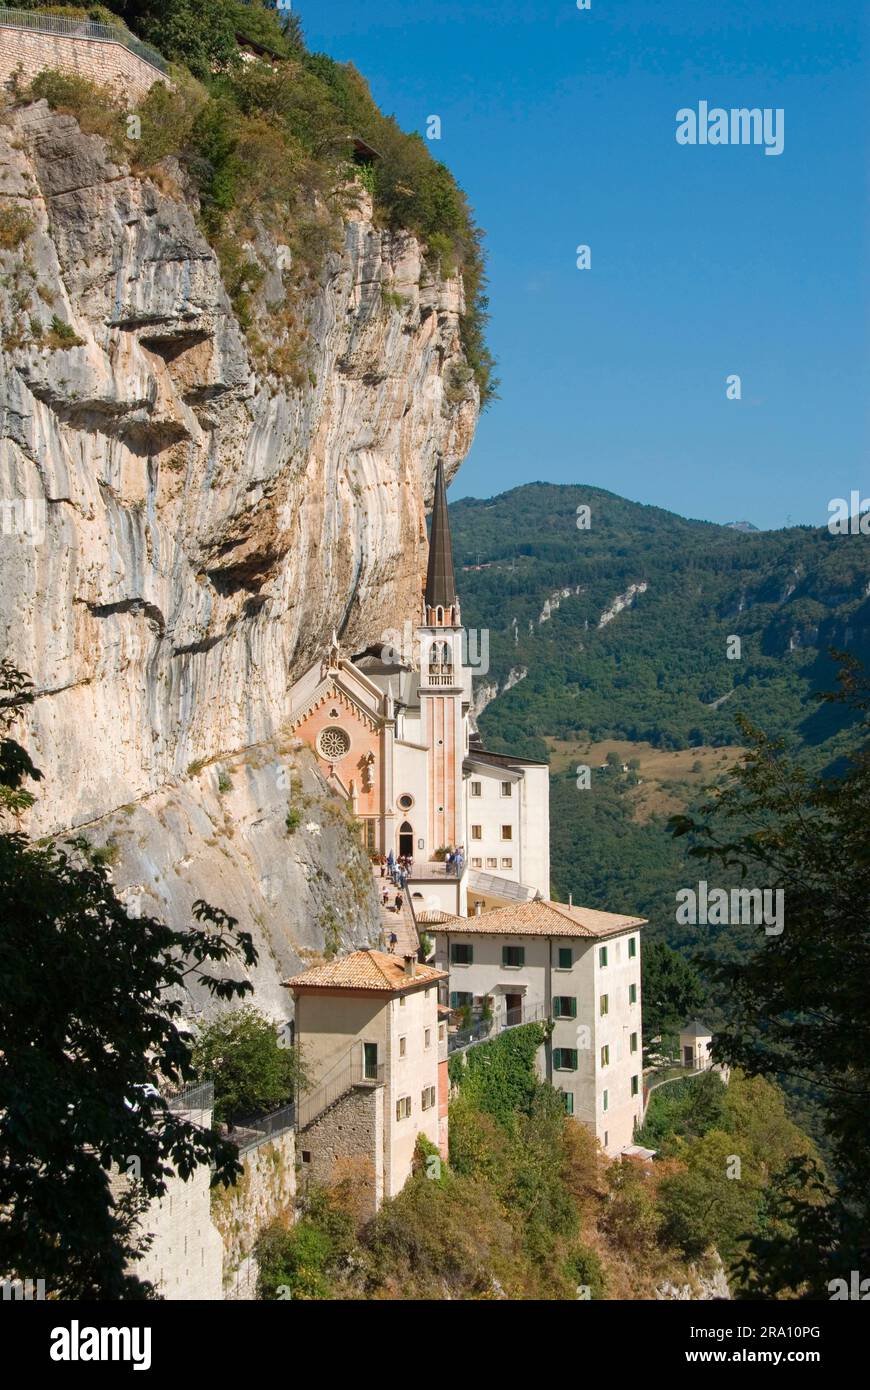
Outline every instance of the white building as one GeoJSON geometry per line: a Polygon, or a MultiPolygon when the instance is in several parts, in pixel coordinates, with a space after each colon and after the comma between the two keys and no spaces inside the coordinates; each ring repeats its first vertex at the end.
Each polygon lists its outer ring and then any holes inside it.
{"type": "Polygon", "coordinates": [[[465,661],[465,637],[455,585],[443,469],[438,463],[429,558],[418,626],[407,643],[396,633],[351,659],[334,640],[328,654],[300,678],[290,693],[289,723],[293,732],[312,746],[331,785],[350,802],[370,851],[412,856],[411,890],[418,907],[439,908],[465,916],[469,904],[499,905],[549,894],[549,778],[546,764],[489,752],[480,745],[471,714],[473,669],[465,661]],[[461,873],[446,871],[445,851],[462,848],[461,873]]]}
{"type": "Polygon", "coordinates": [[[539,1074],[563,1094],[567,1113],[589,1126],[609,1154],[616,1154],[632,1143],[635,1125],[643,1116],[640,970],[640,931],[646,920],[540,900],[479,913],[465,920],[437,912],[423,914],[426,929],[436,937],[435,965],[449,972],[448,999],[450,1007],[474,1018],[491,1009],[494,1032],[522,1022],[553,1019],[553,1033],[539,1057],[539,1074]]]}

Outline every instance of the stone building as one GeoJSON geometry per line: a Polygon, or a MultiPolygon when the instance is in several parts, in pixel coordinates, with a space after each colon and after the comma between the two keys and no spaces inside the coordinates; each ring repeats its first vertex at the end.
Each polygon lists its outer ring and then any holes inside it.
{"type": "Polygon", "coordinates": [[[413,954],[403,959],[377,950],[361,950],[305,971],[286,982],[295,1001],[295,1035],[310,1075],[310,1085],[297,1106],[297,1150],[301,1181],[328,1182],[348,1173],[368,1189],[371,1211],[401,1190],[411,1172],[418,1134],[435,1144],[447,1142],[440,1119],[438,985],[447,979],[443,971],[419,963],[413,954]]]}

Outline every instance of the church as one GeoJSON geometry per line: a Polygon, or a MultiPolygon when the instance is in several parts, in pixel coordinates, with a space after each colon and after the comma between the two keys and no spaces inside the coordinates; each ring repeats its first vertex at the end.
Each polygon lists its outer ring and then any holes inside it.
{"type": "Polygon", "coordinates": [[[549,897],[549,780],[547,764],[484,749],[476,728],[472,709],[472,674],[456,588],[443,467],[437,464],[427,572],[411,651],[398,651],[393,644],[374,646],[351,656],[333,639],[329,652],[303,675],[290,691],[289,725],[294,735],[312,746],[328,783],[346,799],[363,828],[364,846],[372,853],[410,859],[409,886],[416,910],[445,911],[458,916],[549,897]]]}

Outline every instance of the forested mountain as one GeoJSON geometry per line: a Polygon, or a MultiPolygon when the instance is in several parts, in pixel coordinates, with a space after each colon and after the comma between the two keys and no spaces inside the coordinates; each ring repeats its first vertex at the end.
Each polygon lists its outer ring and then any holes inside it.
{"type": "Polygon", "coordinates": [[[641,910],[676,945],[687,939],[674,920],[674,890],[698,877],[665,829],[667,817],[724,774],[733,756],[707,751],[741,743],[734,716],[741,713],[816,767],[834,761],[850,746],[849,718],[839,706],[817,704],[815,693],[834,687],[836,666],[829,649],[846,650],[866,662],[870,653],[870,538],[805,527],[763,533],[694,521],[590,487],[534,483],[487,500],[463,499],[450,508],[464,623],[490,630],[489,672],[478,680],[481,731],[489,745],[551,759],[553,892],[602,907],[641,910]],[[646,768],[654,753],[682,749],[699,751],[676,759],[674,774],[646,768]],[[588,757],[593,769],[590,790],[578,787],[576,770],[588,757]],[[620,740],[615,766],[602,773],[607,740],[620,740]]]}

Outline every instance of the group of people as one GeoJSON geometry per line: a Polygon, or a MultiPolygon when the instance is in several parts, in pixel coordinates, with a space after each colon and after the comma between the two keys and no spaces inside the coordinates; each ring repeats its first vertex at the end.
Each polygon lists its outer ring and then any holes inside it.
{"type": "MultiPolygon", "coordinates": [[[[381,878],[390,880],[397,887],[392,910],[397,914],[401,913],[404,901],[403,893],[407,886],[412,863],[409,855],[397,858],[391,850],[386,857],[380,856],[378,860],[381,878]]],[[[385,908],[389,906],[390,891],[385,882],[382,888],[382,902],[385,908]]],[[[398,938],[393,930],[389,935],[388,946],[390,953],[394,952],[398,938]]]]}
{"type": "Polygon", "coordinates": [[[461,877],[464,865],[464,847],[461,845],[453,849],[448,851],[445,857],[446,873],[461,877]]]}

